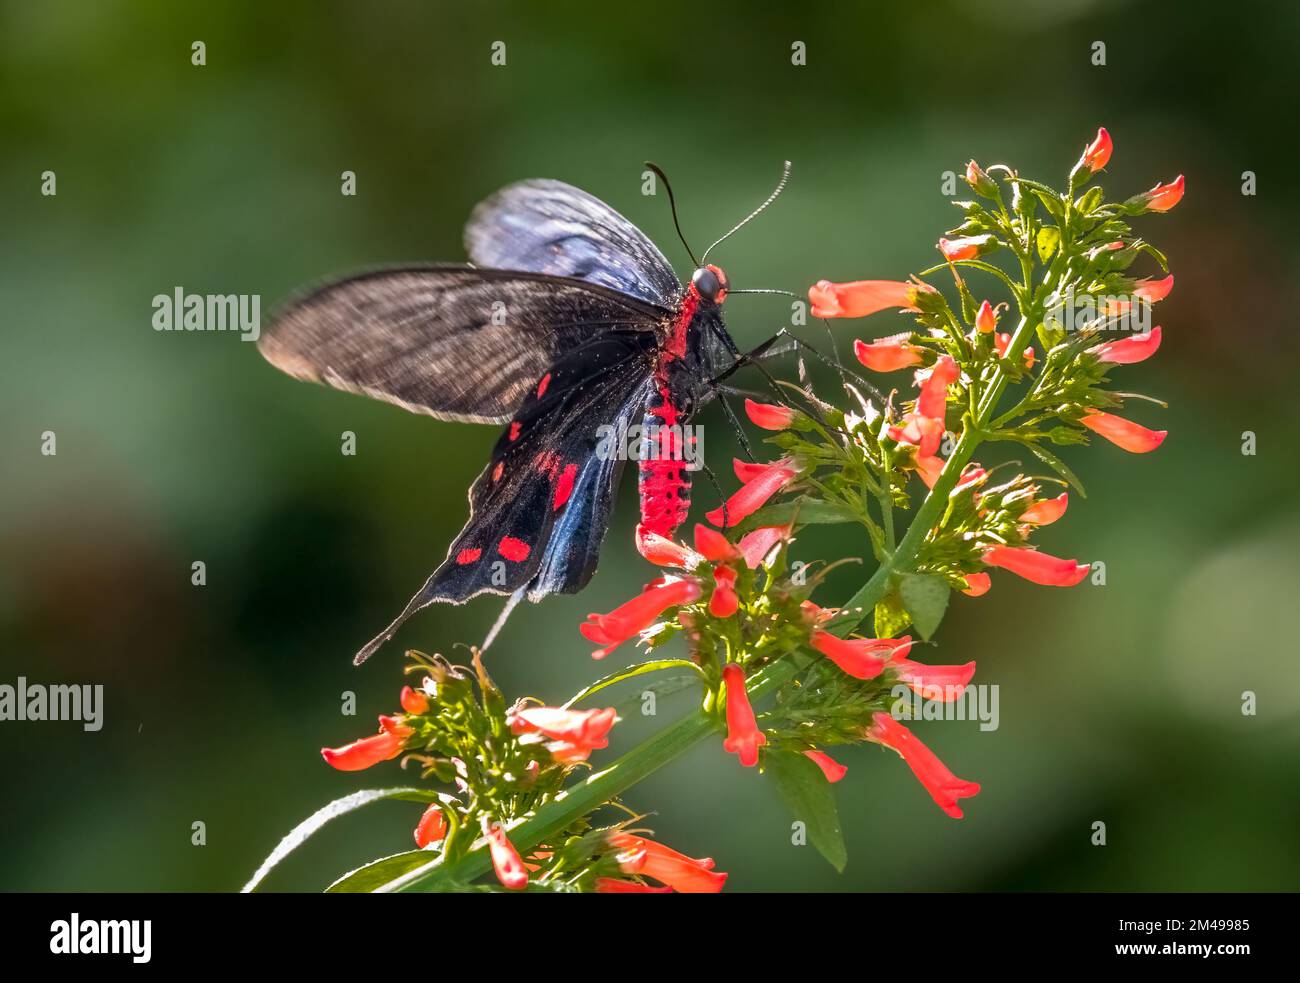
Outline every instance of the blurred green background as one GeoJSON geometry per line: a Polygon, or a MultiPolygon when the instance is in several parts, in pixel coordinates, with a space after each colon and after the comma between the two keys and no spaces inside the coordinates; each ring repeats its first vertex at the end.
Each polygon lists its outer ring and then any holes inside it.
{"type": "MultiPolygon", "coordinates": [[[[1157,310],[1166,341],[1155,361],[1116,374],[1124,385],[1167,398],[1169,410],[1134,402],[1130,416],[1171,431],[1159,453],[1135,458],[1101,442],[1064,453],[1090,492],[1039,540],[1050,553],[1107,561],[1108,586],[1054,592],[1001,575],[982,601],[957,597],[939,636],[941,661],[979,660],[979,680],[1001,686],[1001,729],[983,734],[973,722],[917,725],[956,773],[984,784],[960,823],[945,818],[895,757],[868,746],[841,752],[850,776],[838,786],[851,863],[843,876],[789,840],[789,821],[766,782],[710,742],[645,782],[629,796],[668,844],[717,858],[738,890],[1270,890],[1300,885],[1299,507],[1296,498],[1296,139],[1286,111],[1300,82],[1300,13],[1293,5],[998,1],[985,3],[806,5],[780,15],[759,5],[353,4],[6,3],[0,6],[0,439],[0,681],[104,683],[107,725],[94,735],[71,723],[0,723],[0,890],[235,890],[289,827],[331,798],[399,777],[333,773],[316,751],[371,731],[375,713],[394,710],[403,645],[455,655],[454,643],[479,640],[499,609],[496,599],[424,612],[362,670],[350,654],[393,616],[441,557],[465,516],[465,491],[497,437],[493,428],[441,423],[281,376],[233,334],[155,333],[150,298],[173,291],[261,294],[264,309],[321,277],[387,262],[463,258],[459,230],[473,203],[512,179],[550,175],[580,185],[627,213],[689,274],[663,198],[640,196],[641,161],[653,158],[673,177],[687,232],[698,245],[716,237],[768,193],[786,157],[795,165],[786,196],[716,255],[735,285],[803,289],[816,279],[897,278],[935,262],[934,239],[956,221],[939,182],[972,156],[1057,184],[1100,124],[1117,145],[1104,186],[1121,198],[1185,172],[1188,197],[1172,214],[1138,224],[1170,257],[1178,288],[1157,310]],[[39,454],[41,431],[57,431],[57,457],[39,454]],[[207,562],[208,586],[190,586],[191,561],[207,562]],[[39,194],[42,171],[57,172],[57,198],[39,194]],[[358,456],[339,454],[341,431],[358,434],[358,456]],[[357,173],[358,195],[339,195],[341,171],[357,173]],[[358,717],[339,715],[345,690],[358,693],[358,717]],[[489,64],[494,40],[507,42],[507,66],[489,64]],[[1244,690],[1258,693],[1258,716],[1241,715],[1244,690]],[[1258,174],[1258,196],[1241,195],[1244,170],[1258,174]],[[207,823],[207,846],[190,845],[193,821],[207,823]],[[807,66],[791,66],[792,42],[807,43],[807,66]],[[1092,41],[1107,43],[1107,65],[1090,64],[1092,41]],[[1089,843],[1096,820],[1108,824],[1108,846],[1089,843]],[[190,65],[194,40],[206,42],[207,66],[190,65]],[[1258,434],[1258,455],[1242,456],[1244,430],[1258,434]]],[[[505,691],[561,701],[600,672],[575,628],[586,612],[611,608],[651,575],[631,548],[635,485],[628,475],[600,573],[586,593],[517,611],[488,659],[505,691]]],[[[272,876],[267,888],[315,890],[368,858],[408,848],[418,805],[388,802],[332,826],[272,876]]],[[[761,341],[790,316],[782,298],[734,297],[727,318],[743,348],[761,341]]],[[[730,434],[715,406],[703,415],[712,466],[726,472],[730,434]]],[[[842,343],[902,329],[897,315],[835,325],[842,343]]],[[[796,556],[842,556],[843,538],[807,536],[796,556]]],[[[823,597],[842,602],[865,574],[847,569],[823,597]]],[[[616,750],[656,724],[632,719],[616,730],[616,750]]],[[[661,721],[689,708],[685,695],[660,702],[661,721]]]]}

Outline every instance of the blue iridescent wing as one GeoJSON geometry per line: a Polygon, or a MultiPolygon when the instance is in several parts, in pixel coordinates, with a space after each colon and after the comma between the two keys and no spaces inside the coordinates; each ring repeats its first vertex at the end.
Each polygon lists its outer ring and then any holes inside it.
{"type": "Polygon", "coordinates": [[[562,181],[535,179],[511,184],[480,203],[472,213],[464,233],[465,246],[473,263],[482,267],[524,271],[576,278],[628,294],[648,303],[675,310],[683,289],[669,262],[652,242],[622,215],[593,196],[562,181]]]}

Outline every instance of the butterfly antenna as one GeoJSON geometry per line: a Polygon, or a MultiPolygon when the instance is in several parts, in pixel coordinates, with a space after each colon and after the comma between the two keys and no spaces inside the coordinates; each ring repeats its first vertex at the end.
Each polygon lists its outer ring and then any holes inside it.
{"type": "Polygon", "coordinates": [[[706,260],[709,254],[715,247],[728,238],[753,219],[776,200],[786,186],[790,173],[791,165],[790,161],[785,161],[782,176],[777,186],[765,201],[733,228],[717,240],[705,250],[701,263],[706,260]]]}
{"type": "Polygon", "coordinates": [[[696,267],[702,265],[700,260],[697,260],[682,231],[679,221],[673,192],[669,181],[663,170],[657,164],[647,161],[643,164],[655,173],[662,182],[668,195],[674,224],[679,238],[696,267]]]}
{"type": "Polygon", "coordinates": [[[728,295],[743,294],[771,294],[782,295],[798,299],[802,299],[799,295],[793,292],[781,289],[767,288],[752,288],[748,289],[728,289],[728,295]]]}

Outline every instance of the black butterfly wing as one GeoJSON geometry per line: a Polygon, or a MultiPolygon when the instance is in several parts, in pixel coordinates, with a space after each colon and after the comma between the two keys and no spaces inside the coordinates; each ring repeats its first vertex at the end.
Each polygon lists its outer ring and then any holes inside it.
{"type": "Polygon", "coordinates": [[[258,348],[267,360],[293,377],[376,398],[441,419],[488,423],[505,423],[552,363],[564,352],[616,327],[654,333],[670,311],[596,283],[541,274],[445,265],[431,265],[371,272],[328,284],[286,305],[259,338],[258,348]]]}
{"type": "Polygon", "coordinates": [[[571,593],[583,589],[595,571],[622,462],[611,437],[639,418],[651,389],[656,339],[644,331],[615,328],[592,338],[559,357],[536,382],[494,448],[490,462],[470,488],[470,520],[454,540],[442,565],[431,575],[398,617],[379,635],[358,652],[355,662],[362,662],[387,641],[410,616],[432,603],[461,603],[482,593],[512,594],[523,589],[534,602],[551,593],[571,593]]]}
{"type": "Polygon", "coordinates": [[[535,178],[509,185],[480,203],[472,213],[463,235],[470,260],[482,267],[529,271],[579,279],[615,290],[660,307],[675,308],[683,290],[670,264],[653,242],[622,215],[592,195],[561,181],[535,178]]]}

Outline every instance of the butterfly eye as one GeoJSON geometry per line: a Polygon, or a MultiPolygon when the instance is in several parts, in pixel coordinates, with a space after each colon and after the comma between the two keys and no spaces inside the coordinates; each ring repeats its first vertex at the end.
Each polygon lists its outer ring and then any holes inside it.
{"type": "Polygon", "coordinates": [[[703,267],[696,270],[692,277],[692,284],[701,297],[712,302],[716,302],[723,288],[723,284],[718,274],[708,267],[703,267]]]}

